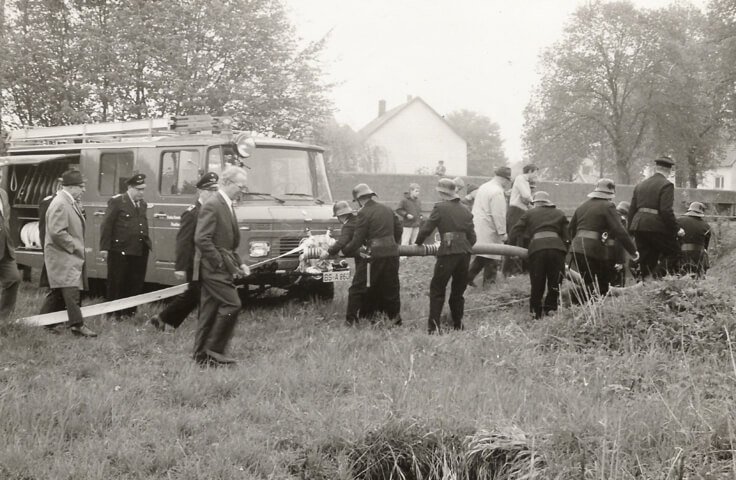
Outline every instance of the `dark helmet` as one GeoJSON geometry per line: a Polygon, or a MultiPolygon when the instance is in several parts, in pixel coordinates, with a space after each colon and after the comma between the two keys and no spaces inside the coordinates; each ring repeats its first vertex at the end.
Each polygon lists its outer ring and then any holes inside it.
{"type": "Polygon", "coordinates": [[[342,215],[346,215],[354,213],[352,209],[347,201],[337,201],[333,206],[333,216],[338,217],[342,215]]]}
{"type": "Polygon", "coordinates": [[[376,195],[368,185],[364,183],[362,183],[355,186],[352,191],[353,199],[356,200],[364,196],[376,195]]]}

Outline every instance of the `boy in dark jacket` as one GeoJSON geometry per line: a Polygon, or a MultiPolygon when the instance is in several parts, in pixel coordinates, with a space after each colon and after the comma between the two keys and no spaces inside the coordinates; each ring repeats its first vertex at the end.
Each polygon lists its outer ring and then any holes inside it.
{"type": "Polygon", "coordinates": [[[403,229],[401,241],[401,245],[409,245],[414,243],[423,219],[421,202],[419,198],[420,189],[419,185],[412,182],[409,186],[409,191],[404,193],[404,197],[400,202],[396,210],[396,214],[401,218],[403,229]]]}
{"type": "Polygon", "coordinates": [[[711,235],[710,225],[704,219],[705,205],[699,202],[694,202],[690,204],[688,211],[677,219],[679,227],[684,230],[684,234],[680,240],[680,271],[684,274],[695,274],[697,278],[701,278],[706,272],[709,266],[707,250],[711,235]]]}

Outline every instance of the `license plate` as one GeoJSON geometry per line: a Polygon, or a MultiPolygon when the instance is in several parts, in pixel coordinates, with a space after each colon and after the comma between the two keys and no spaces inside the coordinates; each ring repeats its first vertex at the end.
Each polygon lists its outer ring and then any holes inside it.
{"type": "Polygon", "coordinates": [[[340,271],[332,271],[324,272],[322,280],[325,283],[331,283],[345,281],[349,281],[351,277],[349,270],[344,270],[340,271]]]}

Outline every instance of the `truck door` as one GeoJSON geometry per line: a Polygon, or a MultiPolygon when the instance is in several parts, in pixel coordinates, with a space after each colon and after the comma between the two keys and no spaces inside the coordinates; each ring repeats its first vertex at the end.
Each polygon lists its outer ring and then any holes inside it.
{"type": "Polygon", "coordinates": [[[172,284],[179,283],[174,276],[176,256],[176,236],[179,229],[181,214],[196,201],[197,194],[196,183],[204,172],[203,167],[204,162],[199,150],[190,147],[168,148],[161,151],[158,163],[158,184],[155,185],[161,200],[153,205],[152,219],[150,225],[150,233],[155,254],[155,269],[157,273],[156,281],[165,284],[172,284]]]}
{"type": "Polygon", "coordinates": [[[106,203],[112,195],[126,192],[125,181],[132,176],[134,169],[134,150],[101,150],[99,156],[99,173],[97,178],[88,178],[88,191],[92,190],[92,197],[99,195],[98,200],[91,203],[86,209],[87,226],[86,239],[87,246],[93,248],[94,258],[93,266],[94,278],[107,278],[107,264],[102,259],[99,253],[101,228],[105,218],[106,203]],[[94,192],[94,182],[98,187],[97,192],[94,192]]]}

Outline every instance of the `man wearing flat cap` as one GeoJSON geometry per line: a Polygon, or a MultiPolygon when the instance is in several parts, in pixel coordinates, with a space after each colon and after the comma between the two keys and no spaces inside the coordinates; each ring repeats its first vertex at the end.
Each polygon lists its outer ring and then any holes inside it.
{"type": "Polygon", "coordinates": [[[677,237],[685,232],[680,231],[673,211],[674,195],[674,185],[668,180],[675,162],[667,155],[655,159],[655,173],[635,186],[631,202],[628,217],[628,228],[633,235],[641,256],[640,262],[643,278],[652,277],[657,278],[668,272],[675,273],[679,251],[677,237]]]}
{"type": "Polygon", "coordinates": [[[439,331],[441,314],[445,300],[447,283],[452,279],[449,304],[454,330],[463,330],[464,302],[464,294],[468,281],[468,271],[472,247],[476,241],[472,214],[460,202],[460,197],[456,194],[456,183],[448,178],[441,178],[436,188],[442,201],[435,204],[429,218],[420,228],[416,241],[416,245],[422,245],[424,241],[436,228],[439,233],[441,241],[437,256],[434,272],[430,285],[430,306],[428,324],[428,330],[431,334],[439,331]]]}
{"type": "Polygon", "coordinates": [[[208,172],[201,177],[196,185],[198,197],[194,204],[190,206],[181,214],[180,225],[176,238],[175,255],[175,270],[174,274],[177,280],[186,280],[188,284],[187,290],[173,299],[161,313],[151,317],[150,322],[156,329],[164,331],[167,324],[175,329],[179,327],[186,317],[198,306],[200,298],[199,272],[194,272],[195,232],[200,208],[218,189],[219,176],[213,172],[208,172]]]}
{"type": "Polygon", "coordinates": [[[576,291],[577,300],[582,303],[592,296],[604,296],[609,290],[611,278],[609,263],[611,248],[618,240],[636,262],[640,257],[633,242],[620,220],[613,200],[615,196],[615,183],[610,179],[603,178],[598,181],[594,191],[588,194],[589,199],[577,208],[570,221],[569,234],[572,239],[570,251],[572,254],[571,265],[582,277],[585,287],[576,291]]]}
{"type": "MultiPolygon", "coordinates": [[[[107,258],[107,300],[109,301],[136,295],[142,292],[145,279],[148,256],[151,249],[147,217],[147,205],[144,199],[146,175],[138,173],[134,175],[126,181],[127,189],[125,193],[115,195],[109,200],[101,230],[100,250],[102,255],[107,258]]],[[[132,308],[116,312],[117,318],[134,314],[136,309],[132,308]]]]}
{"type": "Polygon", "coordinates": [[[710,225],[704,220],[705,205],[700,202],[692,202],[689,207],[687,212],[682,216],[678,217],[677,221],[680,228],[684,231],[684,235],[680,239],[680,272],[684,274],[693,274],[698,278],[704,276],[709,266],[709,260],[707,251],[711,235],[711,230],[710,225]]]}
{"type": "Polygon", "coordinates": [[[528,267],[531,285],[530,300],[530,311],[536,320],[557,310],[559,301],[559,286],[565,271],[565,258],[569,244],[568,227],[568,220],[564,213],[553,204],[548,193],[543,191],[537,191],[532,197],[532,208],[523,213],[519,220],[513,226],[510,235],[510,242],[517,245],[521,238],[529,238],[528,255],[528,267]],[[545,287],[547,292],[545,297],[545,287]]]}
{"type": "Polygon", "coordinates": [[[84,240],[85,236],[86,223],[80,204],[86,181],[79,170],[67,170],[62,176],[62,188],[55,196],[49,205],[45,218],[44,259],[50,290],[43,303],[40,313],[49,313],[66,309],[68,316],[67,326],[72,333],[80,336],[93,337],[98,335],[85,326],[81,311],[81,302],[80,291],[88,288],[84,240]]]}
{"type": "MultiPolygon", "coordinates": [[[[472,209],[473,219],[478,243],[501,244],[507,240],[506,220],[507,208],[505,193],[511,186],[511,171],[509,167],[503,166],[495,169],[493,178],[479,187],[476,194],[472,209]]],[[[475,286],[474,279],[481,270],[483,270],[483,285],[489,285],[495,283],[499,264],[503,257],[499,255],[482,254],[484,255],[477,255],[470,266],[468,285],[475,286]]]]}

